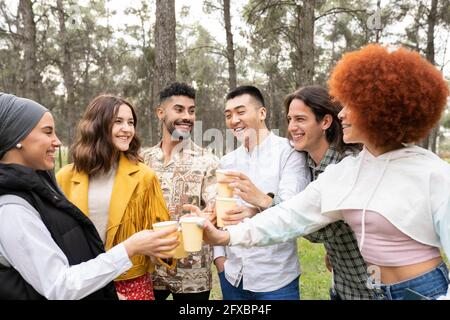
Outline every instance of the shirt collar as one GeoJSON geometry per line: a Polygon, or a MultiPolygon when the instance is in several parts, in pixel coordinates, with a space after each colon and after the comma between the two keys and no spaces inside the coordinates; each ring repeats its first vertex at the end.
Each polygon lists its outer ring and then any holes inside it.
{"type": "Polygon", "coordinates": [[[322,173],[329,164],[333,164],[338,162],[343,158],[342,154],[338,152],[334,146],[330,146],[327,150],[324,156],[321,161],[317,166],[314,161],[308,153],[308,166],[314,171],[312,172],[322,173]]]}
{"type": "MultiPolygon", "coordinates": [[[[187,139],[177,144],[172,155],[172,157],[169,162],[177,160],[181,158],[183,158],[183,156],[193,156],[197,154],[196,147],[196,146],[191,139],[187,139]]],[[[156,156],[159,161],[164,161],[164,155],[162,149],[162,141],[163,143],[162,139],[158,144],[157,152],[156,156]]]]}
{"type": "Polygon", "coordinates": [[[269,134],[257,145],[254,148],[251,152],[242,144],[242,148],[245,153],[250,155],[259,153],[262,151],[268,146],[270,147],[270,140],[273,138],[274,134],[273,132],[269,131],[269,134]]]}

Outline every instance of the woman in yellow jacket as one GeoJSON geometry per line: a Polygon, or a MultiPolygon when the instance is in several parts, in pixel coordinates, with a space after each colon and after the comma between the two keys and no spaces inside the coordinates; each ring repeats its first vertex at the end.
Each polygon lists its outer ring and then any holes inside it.
{"type": "MultiPolygon", "coordinates": [[[[88,106],[78,126],[76,141],[72,148],[74,163],[67,165],[57,173],[57,180],[66,197],[91,219],[104,243],[106,251],[140,230],[151,229],[153,223],[169,220],[169,216],[158,180],[153,171],[143,163],[139,155],[140,143],[135,131],[137,121],[136,114],[131,104],[121,98],[109,95],[101,95],[93,100],[88,106]]],[[[124,299],[154,300],[150,274],[155,267],[148,256],[139,255],[132,258],[133,267],[115,280],[117,292],[124,299]]]]}

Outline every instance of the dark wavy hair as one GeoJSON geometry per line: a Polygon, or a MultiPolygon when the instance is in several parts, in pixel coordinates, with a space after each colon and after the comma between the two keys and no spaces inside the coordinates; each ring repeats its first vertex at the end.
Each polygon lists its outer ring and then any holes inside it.
{"type": "Polygon", "coordinates": [[[343,107],[337,102],[333,102],[327,90],[323,87],[319,85],[312,85],[310,86],[305,86],[286,96],[284,101],[284,105],[287,115],[289,112],[290,103],[295,99],[301,100],[305,105],[309,107],[314,114],[317,122],[321,122],[326,115],[330,115],[332,118],[332,122],[330,126],[326,131],[326,139],[328,143],[336,148],[338,152],[344,152],[347,148],[356,146],[354,145],[348,145],[344,143],[343,138],[342,126],[340,121],[337,116],[343,107]]]}
{"type": "MultiPolygon", "coordinates": [[[[97,97],[92,100],[87,107],[77,127],[77,138],[71,149],[74,161],[74,169],[79,172],[83,172],[89,175],[94,175],[98,173],[107,173],[118,159],[119,153],[114,146],[112,140],[112,128],[120,106],[125,105],[129,106],[132,112],[135,129],[137,124],[137,117],[134,109],[130,103],[120,97],[106,94],[97,97]]],[[[135,133],[128,150],[124,154],[131,162],[142,162],[139,152],[141,144],[140,140],[135,133]]]]}
{"type": "Polygon", "coordinates": [[[387,145],[397,143],[410,143],[417,142],[426,137],[430,131],[438,122],[446,105],[449,92],[448,86],[440,71],[417,53],[403,48],[390,52],[384,46],[371,44],[359,50],[345,54],[333,70],[329,82],[330,94],[355,114],[355,122],[360,130],[364,132],[370,141],[377,145],[387,145]]]}

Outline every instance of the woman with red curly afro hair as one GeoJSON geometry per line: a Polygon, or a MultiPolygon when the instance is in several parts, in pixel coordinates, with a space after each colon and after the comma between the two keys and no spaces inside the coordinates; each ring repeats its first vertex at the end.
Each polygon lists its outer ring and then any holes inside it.
{"type": "Polygon", "coordinates": [[[446,105],[449,92],[448,87],[440,72],[418,54],[402,48],[392,51],[379,45],[368,45],[360,50],[345,54],[333,71],[329,81],[330,94],[344,106],[339,115],[343,128],[344,143],[362,143],[365,148],[355,157],[346,157],[339,164],[327,166],[326,170],[302,192],[293,198],[267,210],[239,224],[220,231],[207,222],[204,226],[206,241],[212,244],[224,245],[259,246],[283,242],[296,237],[309,234],[339,220],[345,221],[352,229],[358,241],[359,248],[368,268],[367,286],[373,290],[375,299],[404,299],[422,297],[429,299],[450,299],[449,271],[441,256],[440,247],[450,258],[450,165],[432,153],[412,144],[423,139],[438,122],[446,105]]]}

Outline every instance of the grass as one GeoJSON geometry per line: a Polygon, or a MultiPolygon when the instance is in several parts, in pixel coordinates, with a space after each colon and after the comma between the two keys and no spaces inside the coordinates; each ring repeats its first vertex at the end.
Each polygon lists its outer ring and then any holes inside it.
{"type": "MultiPolygon", "coordinates": [[[[298,240],[298,253],[302,270],[302,274],[300,278],[300,284],[301,300],[329,300],[329,295],[328,291],[331,283],[331,273],[326,270],[324,259],[325,251],[323,245],[319,244],[314,244],[302,238],[298,240]]],[[[211,300],[221,300],[222,298],[220,284],[215,267],[212,267],[213,281],[213,286],[210,297],[211,300]]]]}

